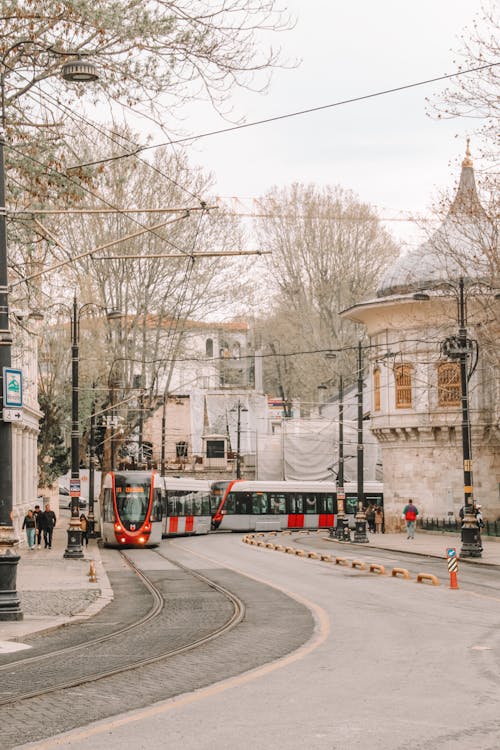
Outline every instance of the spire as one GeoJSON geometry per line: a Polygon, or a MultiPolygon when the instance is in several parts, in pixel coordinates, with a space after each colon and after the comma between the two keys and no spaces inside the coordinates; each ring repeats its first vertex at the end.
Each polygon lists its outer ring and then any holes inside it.
{"type": "Polygon", "coordinates": [[[464,159],[462,163],[462,167],[473,167],[473,163],[471,158],[470,147],[470,137],[467,137],[466,141],[467,143],[466,150],[466,154],[464,159]]]}
{"type": "Polygon", "coordinates": [[[454,199],[449,211],[449,215],[472,215],[476,216],[484,214],[484,210],[479,200],[476,187],[473,165],[470,150],[470,139],[468,136],[465,157],[462,162],[462,168],[458,188],[454,199]]]}

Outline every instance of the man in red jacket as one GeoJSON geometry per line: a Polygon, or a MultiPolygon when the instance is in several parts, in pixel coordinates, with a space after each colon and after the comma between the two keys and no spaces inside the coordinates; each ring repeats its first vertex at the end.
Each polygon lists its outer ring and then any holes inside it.
{"type": "Polygon", "coordinates": [[[407,535],[407,539],[414,539],[416,520],[419,512],[417,508],[413,503],[414,502],[409,498],[408,504],[404,507],[402,516],[406,523],[407,535]]]}

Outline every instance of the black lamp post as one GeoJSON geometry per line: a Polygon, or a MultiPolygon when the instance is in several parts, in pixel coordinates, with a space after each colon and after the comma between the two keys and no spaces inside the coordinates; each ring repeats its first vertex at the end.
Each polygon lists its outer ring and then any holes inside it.
{"type": "MultiPolygon", "coordinates": [[[[458,286],[457,312],[458,335],[449,337],[443,341],[441,347],[444,354],[448,357],[459,361],[460,369],[462,432],[463,481],[464,487],[464,516],[461,531],[461,546],[460,557],[482,557],[482,547],[480,531],[476,518],[476,508],[473,493],[473,483],[471,433],[468,384],[477,363],[477,349],[476,342],[468,338],[464,279],[460,277],[458,286]],[[476,349],[476,362],[469,369],[468,364],[469,356],[473,355],[476,349]]],[[[417,292],[412,297],[417,300],[430,300],[430,295],[424,292],[417,292]]],[[[442,286],[452,289],[456,294],[457,290],[453,284],[443,284],[442,286]]]]}
{"type": "Polygon", "coordinates": [[[357,491],[358,501],[357,512],[355,518],[355,528],[353,541],[359,543],[368,543],[369,541],[366,530],[366,517],[364,507],[364,456],[363,433],[363,374],[362,351],[361,340],[358,343],[358,368],[357,391],[357,491]]]}
{"type": "MultiPolygon", "coordinates": [[[[5,169],[4,156],[6,111],[5,104],[5,76],[7,56],[15,49],[23,45],[39,47],[33,40],[20,40],[6,50],[0,61],[0,91],[1,113],[0,138],[0,377],[1,381],[0,396],[0,620],[21,620],[23,616],[16,588],[17,574],[17,566],[20,556],[12,551],[17,541],[12,523],[13,501],[12,462],[12,427],[10,422],[4,420],[4,378],[5,368],[10,368],[12,337],[9,326],[8,289],[8,273],[6,219],[5,169]]],[[[87,76],[81,79],[83,61],[77,59],[74,69],[63,71],[63,77],[69,81],[78,81],[96,80],[99,76],[91,63],[85,63],[87,76]]]]}
{"type": "MultiPolygon", "coordinates": [[[[80,462],[79,401],[79,322],[82,311],[86,308],[92,306],[101,307],[92,303],[87,303],[78,308],[75,294],[73,302],[71,326],[72,326],[72,420],[71,443],[71,477],[70,481],[71,509],[71,516],[68,528],[68,540],[67,547],[64,553],[64,558],[83,558],[83,552],[81,543],[82,535],[79,516],[80,512],[80,462]]],[[[123,316],[120,311],[114,309],[106,313],[108,321],[119,319],[123,316]]]]}
{"type": "Polygon", "coordinates": [[[241,424],[241,412],[248,412],[248,409],[242,405],[242,404],[239,398],[236,406],[229,411],[233,412],[237,411],[237,440],[236,463],[236,478],[241,480],[241,457],[240,446],[241,424]]]}

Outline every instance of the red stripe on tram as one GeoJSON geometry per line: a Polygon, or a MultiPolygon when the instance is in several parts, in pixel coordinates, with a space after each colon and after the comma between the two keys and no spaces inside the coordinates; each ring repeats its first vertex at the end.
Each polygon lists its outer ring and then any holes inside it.
{"type": "Polygon", "coordinates": [[[192,532],[194,527],[194,516],[190,516],[185,518],[185,532],[192,532]]]}
{"type": "Polygon", "coordinates": [[[320,514],[319,517],[319,522],[318,524],[319,528],[326,528],[333,527],[334,523],[334,515],[332,514],[320,514]]]}
{"type": "Polygon", "coordinates": [[[176,533],[178,529],[178,517],[170,517],[169,520],[169,533],[176,533]]]}
{"type": "Polygon", "coordinates": [[[288,514],[288,528],[304,528],[304,514],[288,514]]]}

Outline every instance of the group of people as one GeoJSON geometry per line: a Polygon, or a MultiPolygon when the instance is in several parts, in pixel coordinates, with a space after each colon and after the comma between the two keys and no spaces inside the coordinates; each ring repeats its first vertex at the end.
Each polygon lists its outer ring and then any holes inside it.
{"type": "MultiPolygon", "coordinates": [[[[23,521],[22,529],[26,531],[26,536],[29,550],[33,550],[36,546],[41,547],[42,535],[45,549],[51,549],[52,545],[53,533],[57,520],[55,513],[51,509],[48,502],[42,512],[39,504],[35,505],[34,510],[28,510],[23,521]]],[[[89,533],[90,529],[87,517],[82,513],[80,517],[80,524],[82,532],[82,541],[88,546],[89,533]]]]}
{"type": "Polygon", "coordinates": [[[374,533],[383,533],[383,525],[384,515],[382,507],[374,504],[371,504],[367,506],[365,513],[367,521],[369,532],[374,533]]]}

